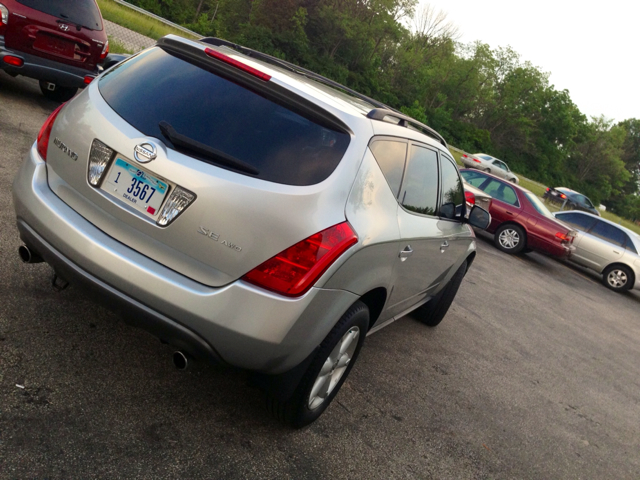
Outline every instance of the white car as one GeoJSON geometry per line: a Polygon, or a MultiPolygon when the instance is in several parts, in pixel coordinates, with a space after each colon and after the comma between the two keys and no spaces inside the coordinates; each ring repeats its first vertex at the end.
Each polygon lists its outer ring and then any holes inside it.
{"type": "Polygon", "coordinates": [[[505,162],[487,154],[481,153],[474,154],[463,154],[461,159],[465,167],[477,169],[497,176],[519,185],[519,178],[511,172],[509,168],[505,162]]]}

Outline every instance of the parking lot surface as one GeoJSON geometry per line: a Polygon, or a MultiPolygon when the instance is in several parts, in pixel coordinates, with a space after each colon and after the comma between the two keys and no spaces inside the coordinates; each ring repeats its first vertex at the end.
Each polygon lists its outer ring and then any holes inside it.
{"type": "Polygon", "coordinates": [[[57,106],[41,96],[36,82],[0,74],[0,478],[457,478],[640,478],[640,296],[637,291],[620,296],[604,288],[595,274],[536,254],[509,256],[495,249],[485,234],[478,239],[479,254],[443,324],[431,330],[408,316],[368,337],[356,366],[333,404],[315,424],[295,432],[268,418],[260,391],[251,386],[246,372],[200,364],[183,373],[171,367],[171,349],[146,333],[126,326],[116,315],[96,305],[90,296],[72,287],[60,293],[50,287],[51,269],[44,264],[23,265],[16,254],[19,243],[11,197],[11,182],[45,118],[57,106]]]}

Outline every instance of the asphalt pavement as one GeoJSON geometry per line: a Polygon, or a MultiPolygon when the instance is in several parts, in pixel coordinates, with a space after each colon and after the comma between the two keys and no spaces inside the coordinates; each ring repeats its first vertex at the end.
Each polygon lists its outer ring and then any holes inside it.
{"type": "Polygon", "coordinates": [[[247,372],[201,364],[184,373],[171,367],[171,349],[145,332],[130,327],[73,286],[60,293],[50,287],[51,269],[44,264],[23,265],[16,254],[19,242],[11,198],[11,182],[46,116],[57,106],[41,97],[36,81],[10,77],[0,71],[0,479],[9,478],[435,478],[439,479],[492,478],[640,478],[640,293],[616,294],[603,287],[595,274],[537,254],[510,256],[497,251],[486,234],[478,239],[478,255],[442,325],[430,330],[409,316],[368,337],[357,364],[333,404],[316,423],[295,432],[271,419],[265,410],[261,392],[251,386],[247,372]]]}

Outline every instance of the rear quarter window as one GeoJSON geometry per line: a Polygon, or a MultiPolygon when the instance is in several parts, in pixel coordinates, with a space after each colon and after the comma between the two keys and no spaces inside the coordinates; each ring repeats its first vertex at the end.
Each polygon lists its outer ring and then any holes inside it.
{"type": "Polygon", "coordinates": [[[398,195],[404,169],[408,143],[404,142],[384,140],[376,140],[371,143],[370,148],[386,179],[395,197],[399,196],[398,195]]]}
{"type": "Polygon", "coordinates": [[[159,127],[161,121],[167,122],[178,132],[211,148],[231,156],[257,169],[257,178],[283,184],[301,186],[316,184],[324,180],[335,170],[351,142],[349,134],[322,126],[248,89],[156,47],[143,53],[107,72],[100,80],[99,90],[106,102],[125,120],[145,135],[161,139],[172,149],[171,142],[164,137],[159,127]]]}

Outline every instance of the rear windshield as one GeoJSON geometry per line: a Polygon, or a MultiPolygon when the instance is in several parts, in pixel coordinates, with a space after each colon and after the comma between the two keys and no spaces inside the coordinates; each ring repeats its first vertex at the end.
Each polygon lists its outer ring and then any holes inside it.
{"type": "Polygon", "coordinates": [[[527,198],[535,209],[542,215],[546,217],[552,219],[556,219],[552,214],[538,197],[533,194],[529,192],[524,192],[527,198]]]}
{"type": "Polygon", "coordinates": [[[258,170],[256,177],[277,183],[302,186],[316,184],[326,179],[337,167],[350,142],[349,134],[329,129],[310,120],[239,85],[176,57],[157,47],[145,52],[113,69],[102,77],[99,84],[100,92],[108,104],[124,119],[145,135],[161,139],[171,147],[171,142],[164,136],[159,126],[160,121],[168,123],[180,134],[243,162],[258,170]]]}
{"type": "Polygon", "coordinates": [[[103,27],[99,10],[94,0],[18,0],[19,3],[39,11],[56,17],[64,20],[68,23],[81,26],[93,30],[102,30],[103,27]]]}

